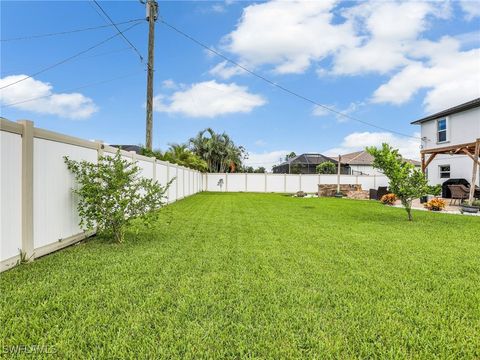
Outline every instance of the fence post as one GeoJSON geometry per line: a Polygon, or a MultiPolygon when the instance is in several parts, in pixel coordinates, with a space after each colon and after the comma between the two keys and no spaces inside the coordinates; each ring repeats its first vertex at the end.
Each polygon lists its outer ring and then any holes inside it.
{"type": "Polygon", "coordinates": [[[185,198],[185,182],[186,184],[185,177],[185,168],[182,167],[182,187],[183,191],[182,195],[182,199],[185,198]]]}
{"type": "Polygon", "coordinates": [[[22,120],[18,122],[23,126],[22,143],[22,252],[25,257],[25,260],[32,260],[34,253],[34,235],[33,231],[34,227],[34,210],[33,206],[34,196],[33,190],[34,186],[33,180],[34,172],[33,164],[34,138],[34,131],[33,122],[28,120],[22,120]]]}
{"type": "Polygon", "coordinates": [[[284,177],[284,193],[288,192],[287,191],[287,175],[285,172],[284,177]]]}
{"type": "Polygon", "coordinates": [[[153,170],[152,173],[153,180],[155,183],[156,179],[156,159],[155,157],[151,157],[152,161],[153,170]]]}
{"type": "Polygon", "coordinates": [[[248,173],[245,173],[245,192],[247,192],[248,186],[248,173]]]}
{"type": "Polygon", "coordinates": [[[176,174],[175,179],[176,177],[175,181],[176,189],[176,194],[175,201],[179,199],[178,192],[178,165],[175,164],[176,174]]]}
{"type": "Polygon", "coordinates": [[[228,173],[225,173],[225,192],[228,192],[228,173]]]}
{"type": "Polygon", "coordinates": [[[94,140],[95,144],[96,142],[98,146],[97,149],[97,162],[99,158],[104,155],[104,144],[103,140],[94,140]]]}
{"type": "Polygon", "coordinates": [[[267,193],[267,173],[265,173],[264,185],[265,191],[263,192],[267,193]]]}
{"type": "Polygon", "coordinates": [[[300,172],[299,177],[299,190],[297,191],[302,191],[302,175],[300,172]]]}
{"type": "MultiPolygon", "coordinates": [[[[166,162],[166,168],[167,166],[166,173],[166,182],[167,184],[170,180],[170,163],[168,162],[166,162]]],[[[167,203],[170,203],[170,185],[167,190],[167,203]]]]}
{"type": "Polygon", "coordinates": [[[374,184],[373,188],[376,189],[377,189],[376,184],[376,174],[372,175],[374,176],[374,184]]]}

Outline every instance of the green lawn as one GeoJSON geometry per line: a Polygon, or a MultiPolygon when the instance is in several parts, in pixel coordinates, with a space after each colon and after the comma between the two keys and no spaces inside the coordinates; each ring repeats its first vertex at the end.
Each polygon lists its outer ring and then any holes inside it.
{"type": "Polygon", "coordinates": [[[0,276],[0,345],[7,346],[22,344],[55,345],[57,357],[72,358],[304,358],[333,359],[364,358],[428,358],[469,359],[480,358],[480,218],[414,211],[414,223],[407,222],[405,210],[387,207],[374,202],[339,199],[293,198],[278,194],[226,194],[202,193],[164,208],[160,222],[152,229],[130,229],[126,244],[118,245],[98,237],[6,272],[0,276]]]}

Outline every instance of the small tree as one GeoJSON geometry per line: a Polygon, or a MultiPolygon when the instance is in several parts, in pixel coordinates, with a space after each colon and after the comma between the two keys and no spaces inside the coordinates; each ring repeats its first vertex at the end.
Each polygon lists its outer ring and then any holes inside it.
{"type": "Polygon", "coordinates": [[[396,195],[400,200],[407,212],[409,221],[413,220],[411,212],[411,206],[413,199],[420,198],[428,193],[428,187],[427,180],[422,172],[412,164],[403,160],[398,151],[384,142],[380,150],[375,147],[368,147],[367,150],[374,158],[373,166],[383,172],[389,178],[389,188],[390,192],[396,195]]]}
{"type": "Polygon", "coordinates": [[[99,233],[111,233],[117,242],[123,242],[126,226],[135,218],[141,217],[147,224],[155,220],[158,214],[157,210],[164,204],[163,197],[170,183],[163,187],[153,180],[139,177],[140,169],[136,163],[122,158],[119,150],[114,156],[101,156],[96,164],[91,162],[70,160],[68,157],[64,157],[68,169],[75,175],[79,188],[73,190],[80,198],[77,206],[80,219],[80,226],[86,230],[91,230],[96,227],[99,233]]]}
{"type": "Polygon", "coordinates": [[[266,171],[265,167],[259,167],[253,171],[255,172],[253,173],[265,173],[266,171]]]}
{"type": "Polygon", "coordinates": [[[336,165],[333,162],[329,161],[325,161],[327,162],[320,163],[320,164],[316,166],[316,173],[321,174],[335,174],[337,171],[336,165]]]}

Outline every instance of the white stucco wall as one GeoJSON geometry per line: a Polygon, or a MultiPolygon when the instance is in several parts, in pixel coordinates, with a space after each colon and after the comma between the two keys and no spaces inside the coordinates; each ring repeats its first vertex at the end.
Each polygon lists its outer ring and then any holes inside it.
{"type": "Polygon", "coordinates": [[[473,142],[478,138],[480,138],[480,107],[479,107],[448,116],[447,117],[447,142],[437,143],[437,120],[431,120],[421,124],[421,137],[427,139],[421,143],[424,149],[449,146],[459,144],[473,142]]]}
{"type": "MultiPolygon", "coordinates": [[[[428,121],[421,124],[421,136],[427,140],[422,140],[422,145],[424,149],[443,147],[473,142],[480,137],[480,106],[463,112],[447,116],[447,142],[437,143],[437,120],[428,121]]],[[[465,155],[452,156],[448,155],[437,155],[427,168],[428,179],[431,184],[440,184],[449,179],[446,178],[440,178],[439,165],[450,165],[450,178],[463,178],[471,182],[472,175],[473,161],[465,155]]],[[[477,185],[480,185],[480,176],[477,174],[477,185]]]]}
{"type": "MultiPolygon", "coordinates": [[[[427,169],[427,173],[430,185],[441,184],[449,178],[440,178],[440,171],[439,167],[442,165],[450,165],[450,178],[461,178],[465,179],[470,182],[472,177],[473,161],[469,157],[465,156],[438,155],[429,165],[427,169]]],[[[476,182],[480,187],[480,168],[477,174],[477,178],[476,182]]]]}

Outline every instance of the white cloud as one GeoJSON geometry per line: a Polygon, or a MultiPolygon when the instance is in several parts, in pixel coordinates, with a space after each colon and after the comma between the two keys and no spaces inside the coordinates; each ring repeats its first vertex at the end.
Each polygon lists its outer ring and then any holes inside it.
{"type": "MultiPolygon", "coordinates": [[[[333,0],[325,1],[274,1],[246,6],[235,30],[224,37],[221,46],[238,57],[241,62],[251,69],[268,64],[278,73],[304,73],[315,63],[318,76],[359,75],[370,73],[386,75],[389,79],[374,92],[373,101],[402,104],[409,100],[421,89],[428,89],[424,101],[426,112],[478,96],[478,77],[480,73],[477,60],[475,67],[476,52],[461,51],[462,47],[478,46],[478,31],[473,34],[465,34],[456,38],[446,37],[436,40],[425,40],[425,32],[429,30],[434,19],[447,19],[452,16],[452,2],[412,1],[375,1],[355,3],[351,6],[343,7],[333,0]],[[322,60],[331,59],[331,67],[326,67],[322,60]],[[449,97],[448,93],[453,90],[457,92],[449,97]]],[[[470,19],[480,15],[480,8],[476,1],[465,1],[459,4],[470,19]]],[[[229,77],[241,73],[220,63],[213,70],[217,76],[229,77]]],[[[313,113],[323,117],[324,111],[315,109],[313,113]]]]}
{"type": "Polygon", "coordinates": [[[410,138],[398,136],[389,132],[354,132],[345,137],[339,147],[333,148],[325,151],[324,154],[328,156],[337,156],[340,154],[344,154],[362,150],[369,146],[381,146],[381,144],[385,142],[389,144],[393,147],[399,150],[400,154],[404,157],[410,159],[418,159],[420,150],[420,134],[415,132],[412,136],[416,138],[410,138]]]}
{"type": "Polygon", "coordinates": [[[234,65],[229,65],[227,61],[224,61],[219,63],[211,69],[210,68],[209,73],[213,76],[219,77],[223,79],[228,79],[234,76],[244,74],[246,73],[243,69],[234,65]]]}
{"type": "Polygon", "coordinates": [[[445,55],[433,55],[430,64],[415,62],[409,65],[395,75],[386,83],[382,85],[374,92],[372,101],[377,103],[384,102],[400,105],[409,100],[418,91],[424,88],[428,90],[424,100],[425,110],[430,113],[447,108],[480,96],[480,48],[468,51],[452,53],[445,55]]]}
{"type": "MultiPolygon", "coordinates": [[[[0,104],[5,105],[13,104],[24,100],[35,99],[31,101],[16,104],[11,107],[21,110],[29,111],[44,114],[50,114],[73,119],[84,119],[89,117],[98,110],[93,100],[79,93],[54,93],[51,84],[30,78],[0,91],[0,104]]],[[[27,77],[27,75],[12,75],[0,79],[0,87],[27,77]]]]}
{"type": "MultiPolygon", "coordinates": [[[[313,106],[312,112],[312,116],[323,117],[330,115],[334,116],[337,120],[337,121],[341,123],[349,121],[349,119],[345,116],[340,115],[326,109],[326,108],[318,106],[313,106]]],[[[338,107],[334,105],[327,105],[327,107],[340,113],[348,115],[355,112],[361,107],[365,105],[365,102],[351,102],[346,109],[338,109],[338,107]]]]}
{"type": "Polygon", "coordinates": [[[163,81],[162,82],[162,88],[167,89],[177,89],[178,87],[178,85],[171,79],[167,79],[163,81]]]}
{"type": "Polygon", "coordinates": [[[211,118],[227,114],[236,113],[249,113],[255,108],[266,104],[266,100],[260,95],[249,93],[247,87],[241,86],[234,83],[226,84],[217,82],[213,80],[193,84],[183,90],[179,90],[168,96],[161,94],[154,97],[154,107],[155,111],[171,113],[176,113],[191,117],[202,117],[211,118]]]}
{"type": "Polygon", "coordinates": [[[272,166],[276,165],[283,161],[286,155],[290,153],[290,151],[282,150],[277,150],[275,151],[259,153],[249,153],[249,158],[244,161],[246,166],[251,166],[255,168],[262,166],[266,168],[267,171],[271,171],[272,166]]]}
{"type": "Polygon", "coordinates": [[[225,6],[222,4],[213,4],[211,8],[212,11],[218,13],[222,13],[226,11],[225,6]]]}
{"type": "Polygon", "coordinates": [[[476,17],[480,17],[480,6],[477,0],[462,0],[461,2],[460,0],[460,5],[465,14],[465,18],[469,21],[475,18],[476,17]]]}
{"type": "Polygon", "coordinates": [[[428,16],[444,17],[448,14],[439,3],[419,2],[366,2],[344,11],[344,16],[348,18],[357,31],[358,36],[362,38],[362,42],[357,46],[340,49],[335,58],[333,72],[337,74],[353,75],[368,72],[374,72],[383,74],[409,63],[408,53],[411,48],[416,48],[415,42],[421,33],[428,28],[428,16]]]}
{"type": "Polygon", "coordinates": [[[309,67],[311,62],[319,60],[331,54],[341,46],[353,46],[357,41],[349,23],[332,25],[333,14],[329,11],[335,6],[335,0],[327,1],[273,1],[265,3],[249,5],[245,8],[236,29],[223,39],[224,47],[231,52],[238,55],[244,63],[254,66],[264,64],[273,64],[277,73],[302,73],[309,67]]]}

